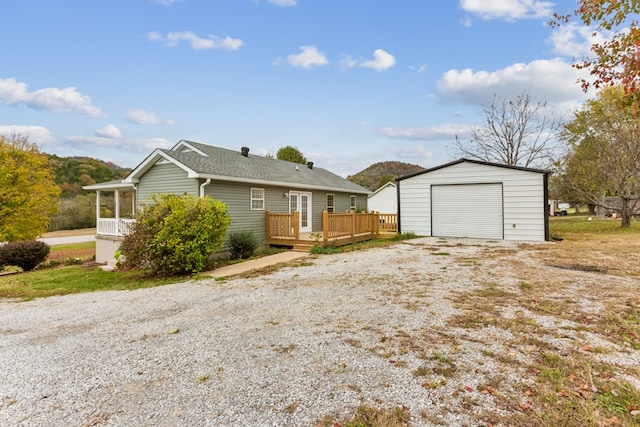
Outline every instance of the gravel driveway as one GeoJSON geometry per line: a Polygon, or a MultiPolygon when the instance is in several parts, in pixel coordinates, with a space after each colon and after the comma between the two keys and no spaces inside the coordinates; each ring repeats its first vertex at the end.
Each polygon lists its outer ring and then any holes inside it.
{"type": "MultiPolygon", "coordinates": [[[[461,315],[473,312],[473,297],[480,290],[493,289],[502,291],[498,317],[511,320],[523,315],[545,328],[543,338],[560,353],[585,341],[615,350],[594,356],[622,369],[639,364],[640,353],[604,340],[601,336],[571,329],[571,321],[533,313],[505,302],[504,295],[524,293],[522,282],[558,275],[558,269],[537,263],[525,243],[423,238],[386,248],[309,258],[302,264],[257,277],[232,279],[224,282],[205,280],[132,291],[101,292],[48,298],[22,303],[0,302],[0,425],[13,426],[309,426],[326,417],[345,418],[361,404],[377,407],[402,407],[409,409],[413,426],[450,425],[482,425],[481,420],[497,420],[518,410],[507,396],[518,396],[533,380],[526,367],[533,356],[524,342],[520,347],[518,332],[490,321],[471,327],[462,323],[461,315]],[[489,383],[501,393],[486,392],[489,383]]],[[[632,295],[639,284],[632,279],[578,271],[562,271],[563,293],[574,293],[584,312],[597,312],[603,304],[601,296],[590,298],[576,284],[596,283],[632,295]]],[[[640,386],[640,378],[629,375],[629,380],[640,386]]]]}

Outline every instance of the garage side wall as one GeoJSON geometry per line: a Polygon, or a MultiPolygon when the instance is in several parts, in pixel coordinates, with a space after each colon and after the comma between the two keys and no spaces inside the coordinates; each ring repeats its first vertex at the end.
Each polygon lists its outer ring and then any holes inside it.
{"type": "MultiPolygon", "coordinates": [[[[545,240],[545,211],[544,174],[476,163],[462,162],[398,181],[400,192],[400,219],[402,232],[413,232],[418,235],[431,236],[431,185],[456,185],[490,183],[503,183],[503,214],[504,240],[545,240]]],[[[459,209],[473,210],[474,206],[469,205],[463,200],[457,201],[459,209]]]]}

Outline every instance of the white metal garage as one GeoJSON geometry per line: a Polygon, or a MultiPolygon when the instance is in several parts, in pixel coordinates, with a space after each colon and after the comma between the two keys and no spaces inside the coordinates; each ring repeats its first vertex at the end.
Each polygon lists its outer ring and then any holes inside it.
{"type": "Polygon", "coordinates": [[[400,232],[413,232],[419,235],[431,236],[521,240],[548,240],[547,189],[548,172],[543,170],[501,165],[466,159],[460,160],[397,179],[400,204],[399,221],[400,232]]]}

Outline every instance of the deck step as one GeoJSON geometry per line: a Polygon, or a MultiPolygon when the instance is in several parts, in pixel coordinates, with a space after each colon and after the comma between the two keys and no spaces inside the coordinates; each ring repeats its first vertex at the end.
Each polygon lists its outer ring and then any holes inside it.
{"type": "Polygon", "coordinates": [[[297,243],[293,246],[292,250],[298,252],[310,252],[311,248],[315,245],[312,243],[297,243]]]}

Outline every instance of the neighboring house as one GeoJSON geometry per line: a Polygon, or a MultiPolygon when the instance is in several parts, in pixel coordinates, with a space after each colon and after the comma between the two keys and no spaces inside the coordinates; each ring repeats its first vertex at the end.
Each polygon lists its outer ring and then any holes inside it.
{"type": "Polygon", "coordinates": [[[397,194],[397,185],[393,182],[388,182],[379,188],[372,194],[368,196],[368,209],[373,212],[378,212],[388,214],[396,214],[397,212],[398,201],[397,194]]]}
{"type": "MultiPolygon", "coordinates": [[[[232,221],[228,231],[243,230],[252,230],[260,242],[264,242],[266,237],[266,212],[287,213],[299,212],[300,233],[316,232],[322,230],[323,211],[336,212],[367,209],[367,197],[370,191],[322,168],[314,167],[312,161],[305,165],[249,154],[249,149],[245,147],[238,151],[221,148],[190,141],[181,140],[171,149],[156,149],[123,180],[86,186],[86,190],[114,191],[117,203],[119,191],[135,191],[137,208],[149,202],[152,195],[166,193],[209,196],[226,204],[232,221]]],[[[105,222],[98,218],[98,227],[96,239],[96,262],[106,262],[111,260],[119,242],[128,231],[129,222],[121,220],[116,212],[116,218],[110,218],[105,222]],[[101,227],[101,223],[115,224],[110,228],[101,227]],[[98,246],[107,248],[104,252],[98,246]]]]}
{"type": "Polygon", "coordinates": [[[417,235],[451,237],[465,237],[512,240],[548,240],[548,172],[543,170],[496,164],[466,159],[465,158],[417,173],[398,178],[399,206],[399,232],[413,232],[417,235]]]}

